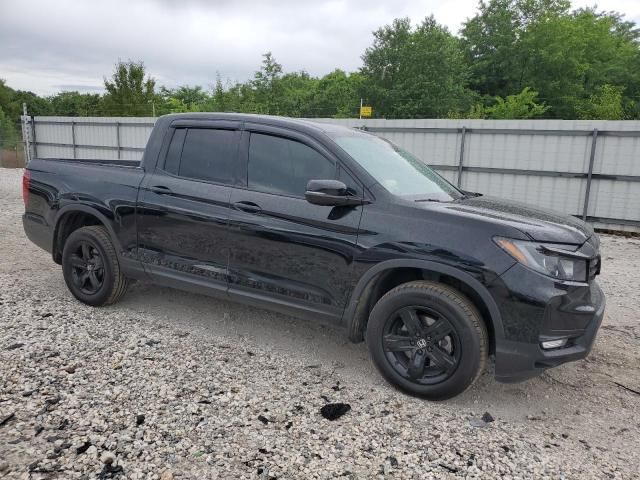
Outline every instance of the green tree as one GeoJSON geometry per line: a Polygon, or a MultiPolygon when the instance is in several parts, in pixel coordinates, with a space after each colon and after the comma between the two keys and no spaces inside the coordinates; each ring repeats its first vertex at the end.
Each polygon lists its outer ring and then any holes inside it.
{"type": "Polygon", "coordinates": [[[362,73],[366,78],[364,87],[367,98],[379,115],[392,118],[412,117],[442,117],[452,112],[468,110],[473,97],[472,92],[467,88],[469,73],[459,40],[450,33],[447,28],[438,24],[433,17],[428,17],[413,30],[408,18],[395,20],[392,25],[388,25],[374,32],[374,44],[364,53],[362,73]]]}
{"type": "Polygon", "coordinates": [[[48,115],[52,114],[50,105],[47,99],[41,97],[30,91],[15,90],[8,86],[4,80],[0,78],[0,106],[8,117],[13,121],[18,122],[23,112],[23,103],[27,105],[29,115],[48,115]]]}
{"type": "Polygon", "coordinates": [[[209,99],[209,96],[205,90],[200,86],[182,86],[175,89],[171,90],[171,96],[184,104],[192,111],[198,111],[206,104],[209,99]]]}
{"type": "Polygon", "coordinates": [[[158,99],[160,104],[157,110],[158,114],[191,112],[196,111],[206,111],[210,98],[207,92],[200,86],[183,86],[173,89],[169,89],[162,86],[158,95],[158,99]]]}
{"type": "Polygon", "coordinates": [[[302,71],[300,72],[288,73],[277,79],[277,97],[275,98],[276,110],[280,115],[296,117],[305,117],[314,116],[312,101],[314,93],[317,87],[318,79],[310,77],[308,73],[302,71]]]}
{"type": "Polygon", "coordinates": [[[473,17],[465,22],[461,31],[462,42],[471,71],[471,85],[480,95],[504,96],[521,91],[526,84],[523,78],[523,69],[528,63],[526,52],[523,50],[521,42],[525,34],[530,27],[551,18],[566,15],[570,7],[569,0],[489,0],[488,2],[481,0],[478,7],[479,12],[473,17]]]}
{"type": "Polygon", "coordinates": [[[540,92],[540,96],[550,104],[554,115],[561,118],[577,118],[580,112],[589,109],[588,104],[606,84],[620,86],[631,99],[640,93],[640,53],[637,32],[617,14],[596,12],[590,9],[585,9],[535,25],[528,31],[522,45],[528,53],[529,60],[523,74],[528,85],[540,92]]]}
{"type": "Polygon", "coordinates": [[[18,134],[15,126],[13,121],[5,114],[4,110],[0,106],[0,149],[11,149],[15,148],[18,142],[18,134]]]}
{"type": "Polygon", "coordinates": [[[212,102],[215,107],[213,110],[224,112],[226,111],[227,105],[225,91],[223,86],[221,77],[219,73],[217,73],[215,86],[213,91],[212,102]]]}
{"type": "Polygon", "coordinates": [[[283,72],[282,65],[276,61],[270,51],[263,55],[262,68],[254,74],[254,79],[250,82],[253,92],[255,113],[260,113],[273,115],[277,115],[281,114],[279,107],[279,96],[281,92],[281,87],[280,82],[283,72]]]}
{"type": "Polygon", "coordinates": [[[104,81],[106,92],[103,98],[103,107],[105,114],[113,116],[147,116],[152,114],[155,104],[159,99],[155,91],[156,80],[146,75],[146,70],[143,62],[134,62],[130,60],[126,62],[118,61],[110,81],[105,76],[104,81]]]}
{"type": "Polygon", "coordinates": [[[623,105],[623,93],[625,88],[606,84],[596,90],[598,91],[591,95],[588,103],[585,105],[580,113],[580,118],[585,119],[620,120],[624,119],[625,115],[623,105]]]}
{"type": "Polygon", "coordinates": [[[345,118],[358,116],[359,101],[363,93],[363,85],[364,79],[363,75],[357,72],[349,74],[341,70],[337,69],[318,80],[311,102],[311,111],[309,116],[316,117],[328,117],[345,118]]]}
{"type": "Polygon", "coordinates": [[[513,95],[508,95],[505,100],[501,97],[496,97],[493,105],[485,108],[486,118],[495,119],[528,119],[542,116],[549,108],[544,103],[540,104],[536,103],[538,93],[526,87],[520,93],[513,95]]]}
{"type": "Polygon", "coordinates": [[[83,94],[76,91],[66,91],[47,98],[50,105],[50,111],[56,115],[65,116],[93,116],[100,115],[101,111],[101,96],[98,94],[83,94]]]}
{"type": "Polygon", "coordinates": [[[6,81],[0,78],[0,106],[4,111],[5,113],[9,114],[9,106],[12,101],[15,91],[6,85],[6,81]]]}
{"type": "Polygon", "coordinates": [[[575,118],[589,109],[588,104],[604,84],[623,86],[623,108],[628,110],[627,116],[631,117],[638,103],[633,101],[640,95],[640,50],[636,25],[614,12],[598,12],[593,9],[582,9],[571,12],[567,0],[491,0],[480,4],[479,13],[465,23],[462,32],[462,39],[472,73],[472,86],[482,95],[505,97],[520,91],[527,86],[538,92],[550,108],[548,114],[558,118],[575,118]]]}
{"type": "Polygon", "coordinates": [[[550,108],[542,102],[538,104],[538,93],[526,87],[520,93],[513,95],[509,95],[505,98],[499,96],[493,97],[485,97],[485,103],[475,103],[465,115],[450,115],[449,118],[490,119],[524,119],[539,118],[547,112],[550,108]]]}

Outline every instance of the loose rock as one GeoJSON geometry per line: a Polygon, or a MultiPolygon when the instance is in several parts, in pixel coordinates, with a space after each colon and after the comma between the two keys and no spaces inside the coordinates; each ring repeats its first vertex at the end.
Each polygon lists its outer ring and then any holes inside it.
{"type": "Polygon", "coordinates": [[[494,422],[494,418],[493,417],[489,412],[485,412],[481,418],[486,423],[494,422]]]}
{"type": "Polygon", "coordinates": [[[102,463],[110,465],[111,464],[115,462],[116,458],[116,456],[111,452],[105,452],[101,455],[100,459],[102,463]]]}
{"type": "Polygon", "coordinates": [[[173,480],[174,478],[172,471],[167,469],[163,471],[160,477],[160,480],[173,480]]]}
{"type": "Polygon", "coordinates": [[[330,403],[323,406],[320,411],[322,416],[326,419],[332,421],[337,419],[341,417],[351,410],[351,405],[344,403],[330,403]]]}

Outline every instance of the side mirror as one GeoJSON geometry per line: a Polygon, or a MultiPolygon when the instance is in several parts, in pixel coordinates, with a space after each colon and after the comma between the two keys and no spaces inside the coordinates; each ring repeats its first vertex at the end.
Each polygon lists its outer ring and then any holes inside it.
{"type": "Polygon", "coordinates": [[[343,182],[336,180],[310,180],[307,185],[305,195],[306,200],[311,204],[327,206],[350,206],[361,205],[364,203],[362,199],[350,196],[348,192],[347,187],[343,182]]]}

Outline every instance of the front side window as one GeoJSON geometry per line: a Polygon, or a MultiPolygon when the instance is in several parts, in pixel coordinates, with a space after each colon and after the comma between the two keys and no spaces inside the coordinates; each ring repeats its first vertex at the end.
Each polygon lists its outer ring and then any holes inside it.
{"type": "MultiPolygon", "coordinates": [[[[237,140],[236,132],[232,130],[198,129],[188,128],[186,132],[181,150],[179,165],[175,165],[175,160],[171,160],[177,155],[179,145],[174,148],[174,142],[170,145],[167,160],[166,167],[177,168],[177,175],[189,178],[224,183],[231,183],[234,176],[234,164],[237,140]]],[[[173,137],[179,144],[180,136],[177,130],[173,137]]]]}
{"type": "Polygon", "coordinates": [[[371,135],[362,133],[344,134],[333,135],[333,140],[370,174],[379,183],[388,191],[395,195],[421,200],[451,201],[464,197],[463,193],[417,158],[390,142],[371,135]]]}
{"type": "Polygon", "coordinates": [[[250,139],[248,169],[248,187],[253,190],[303,197],[309,180],[335,179],[336,173],[336,168],[335,164],[310,147],[294,140],[264,134],[252,133],[250,139]]]}

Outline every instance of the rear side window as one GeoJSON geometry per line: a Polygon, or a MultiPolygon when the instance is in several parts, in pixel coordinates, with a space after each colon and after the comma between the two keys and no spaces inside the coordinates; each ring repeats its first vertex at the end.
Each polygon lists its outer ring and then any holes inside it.
{"type": "Polygon", "coordinates": [[[307,145],[290,139],[268,135],[252,133],[250,139],[248,169],[248,188],[255,190],[288,195],[304,196],[308,180],[334,179],[336,175],[336,168],[335,164],[307,145]]]}
{"type": "Polygon", "coordinates": [[[165,165],[165,170],[183,177],[223,183],[233,183],[237,142],[236,132],[232,130],[194,129],[179,129],[175,132],[167,154],[165,165]]]}
{"type": "Polygon", "coordinates": [[[164,170],[177,176],[179,167],[182,150],[186,133],[186,129],[175,129],[165,160],[164,170]]]}

